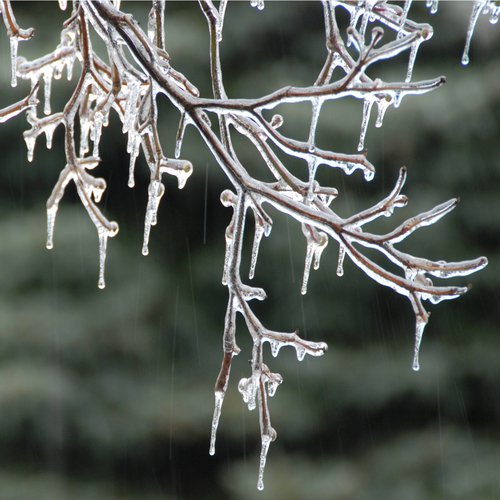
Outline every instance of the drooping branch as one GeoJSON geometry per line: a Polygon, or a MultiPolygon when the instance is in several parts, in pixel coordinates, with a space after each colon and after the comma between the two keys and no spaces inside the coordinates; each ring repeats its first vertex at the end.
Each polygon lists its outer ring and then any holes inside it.
{"type": "MultiPolygon", "coordinates": [[[[1,10],[11,41],[14,85],[16,78],[31,81],[31,90],[26,98],[0,112],[0,122],[25,111],[30,128],[24,134],[31,162],[38,136],[45,133],[49,149],[54,129],[64,125],[66,163],[47,203],[47,247],[52,248],[55,217],[68,182],[74,182],[81,201],[97,229],[99,241],[99,287],[103,287],[107,239],[118,233],[118,223],[108,220],[98,205],[107,183],[89,172],[100,164],[99,141],[114,109],[127,136],[129,187],[133,187],[136,160],[142,152],[150,172],[142,254],[147,255],[151,229],[157,222],[159,204],[166,190],[161,178],[164,173],[175,176],[181,189],[194,169],[190,161],[179,159],[186,127],[194,127],[234,188],[222,192],[221,203],[234,211],[225,233],[226,249],[221,282],[229,289],[223,336],[223,360],[215,388],[215,403],[209,453],[214,454],[217,429],[230,376],[232,358],[240,352],[236,339],[236,317],[240,313],[253,340],[250,376],[240,379],[238,388],[250,410],[258,407],[261,436],[258,488],[262,490],[264,469],[270,444],[277,436],[271,424],[268,397],[273,396],[283,378],[264,363],[263,345],[267,342],[274,357],[284,346],[294,347],[298,359],[325,354],[326,343],[304,340],[295,332],[283,332],[267,329],[252,309],[251,300],[265,300],[265,290],[245,284],[241,274],[244,230],[253,223],[254,234],[248,279],[254,278],[261,241],[270,235],[273,223],[269,206],[299,222],[307,244],[301,292],[306,293],[311,267],[318,270],[322,253],[331,239],[339,246],[338,276],[342,276],[346,255],[369,277],[408,298],[415,315],[415,340],[413,369],[419,369],[418,352],[429,315],[422,301],[438,302],[459,297],[467,291],[469,286],[434,284],[429,276],[444,279],[471,274],[487,265],[485,257],[459,262],[432,261],[400,251],[396,246],[420,228],[434,224],[457,206],[456,198],[410,218],[383,234],[371,233],[365,227],[378,218],[391,216],[396,208],[406,206],[408,199],[401,193],[408,175],[403,167],[392,191],[377,204],[343,218],[335,211],[333,203],[339,194],[335,186],[321,185],[316,178],[319,168],[337,168],[349,175],[360,170],[367,182],[375,176],[375,169],[363,148],[373,108],[377,109],[376,126],[381,127],[387,108],[398,107],[405,96],[425,94],[444,85],[445,77],[413,82],[412,74],[419,46],[432,37],[432,27],[409,20],[410,0],[402,7],[387,1],[323,1],[326,55],[318,76],[306,87],[285,87],[255,99],[229,97],[225,91],[221,60],[224,18],[229,3],[222,1],[216,7],[211,0],[198,0],[208,25],[212,95],[203,97],[189,79],[173,67],[165,37],[165,6],[163,0],[153,0],[146,33],[130,14],[120,10],[119,2],[81,0],[73,4],[72,12],[62,28],[60,43],[51,53],[30,62],[17,56],[17,40],[32,37],[32,31],[18,28],[9,0],[3,0],[1,10]],[[351,97],[364,102],[357,152],[338,152],[317,147],[316,132],[324,102],[351,97]],[[302,102],[310,103],[312,112],[306,142],[279,132],[284,118],[276,113],[268,120],[266,111],[302,102]],[[240,160],[231,139],[235,132],[249,139],[275,179],[266,183],[252,176],[240,160]],[[173,158],[165,154],[157,124],[159,98],[166,98],[179,113],[179,125],[173,158]],[[53,113],[50,105],[51,83],[66,70],[70,81],[75,63],[81,68],[72,94],[62,111],[53,113]],[[379,62],[407,54],[408,64],[402,81],[387,82],[369,77],[379,62]],[[305,161],[304,180],[291,173],[286,163],[291,156],[305,161]],[[103,60],[93,50],[91,30],[105,42],[106,56],[103,60]],[[37,95],[42,79],[44,91],[44,117],[37,116],[37,95]],[[345,34],[337,21],[339,8],[347,12],[351,19],[345,34]],[[341,69],[341,77],[332,81],[336,67],[341,69]],[[375,261],[369,254],[374,251],[384,259],[375,261]],[[213,126],[210,117],[217,119],[218,126],[213,126]]],[[[262,1],[252,3],[262,9],[262,1]]]]}

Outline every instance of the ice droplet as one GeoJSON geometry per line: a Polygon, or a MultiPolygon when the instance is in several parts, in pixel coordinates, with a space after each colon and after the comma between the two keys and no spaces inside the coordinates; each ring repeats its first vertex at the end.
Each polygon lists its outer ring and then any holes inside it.
{"type": "Polygon", "coordinates": [[[10,38],[10,46],[11,54],[10,52],[11,60],[11,86],[16,88],[17,84],[17,61],[18,43],[18,39],[15,35],[10,38]]]}

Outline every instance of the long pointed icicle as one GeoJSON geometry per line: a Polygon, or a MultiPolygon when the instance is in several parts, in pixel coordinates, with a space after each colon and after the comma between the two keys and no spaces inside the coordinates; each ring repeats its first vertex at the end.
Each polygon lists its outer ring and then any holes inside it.
{"type": "Polygon", "coordinates": [[[11,62],[11,86],[16,88],[17,84],[17,60],[18,44],[19,42],[17,36],[11,36],[10,39],[10,46],[11,54],[10,52],[11,62]]]}
{"type": "Polygon", "coordinates": [[[469,23],[465,45],[461,61],[462,65],[469,65],[469,54],[470,46],[475,26],[480,15],[483,9],[486,4],[486,0],[479,0],[474,3],[469,23]]]}
{"type": "Polygon", "coordinates": [[[361,126],[360,137],[357,150],[361,152],[364,148],[364,143],[367,129],[373,104],[373,100],[369,98],[365,98],[363,106],[362,122],[361,126]]]}
{"type": "Polygon", "coordinates": [[[415,333],[414,357],[413,360],[412,368],[415,372],[420,370],[419,357],[419,353],[422,339],[426,323],[424,320],[417,318],[416,322],[415,333]]]}

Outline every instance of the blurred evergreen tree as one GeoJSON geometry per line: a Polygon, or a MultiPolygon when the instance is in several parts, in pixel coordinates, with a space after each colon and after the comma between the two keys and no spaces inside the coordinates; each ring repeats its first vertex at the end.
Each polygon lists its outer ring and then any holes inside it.
{"type": "MultiPolygon", "coordinates": [[[[0,227],[0,499],[255,498],[255,455],[259,446],[255,423],[233,386],[228,392],[217,457],[207,456],[213,384],[218,371],[226,292],[220,284],[225,228],[229,217],[217,199],[227,183],[199,138],[188,129],[185,145],[196,171],[182,193],[169,181],[147,260],[140,255],[142,224],[147,197],[146,169],[138,168],[138,190],[127,190],[125,140],[116,119],[102,144],[109,188],[107,210],[120,222],[122,235],[109,243],[107,290],[97,290],[97,240],[82,208],[65,201],[56,232],[54,251],[44,251],[45,203],[63,161],[58,133],[49,153],[38,143],[34,164],[27,168],[22,132],[27,127],[20,117],[1,128],[0,227]]],[[[362,499],[494,499],[500,490],[497,469],[500,457],[499,341],[500,263],[499,185],[500,63],[498,31],[486,24],[476,29],[469,68],[461,68],[460,61],[470,4],[441,1],[439,14],[431,18],[422,5],[416,5],[417,16],[435,25],[434,39],[422,46],[415,70],[417,79],[447,74],[447,86],[427,96],[405,99],[398,110],[389,110],[382,129],[368,128],[368,155],[379,171],[370,186],[354,176],[346,179],[331,171],[323,174],[343,187],[339,207],[365,207],[390,189],[402,164],[409,166],[408,194],[415,212],[459,194],[463,203],[445,223],[416,235],[411,244],[417,254],[454,259],[486,254],[490,261],[488,269],[474,278],[474,290],[458,303],[441,304],[426,332],[421,373],[411,372],[412,318],[406,303],[368,280],[348,262],[343,279],[335,276],[336,256],[327,249],[321,273],[312,274],[308,296],[299,295],[304,249],[300,228],[276,214],[273,237],[263,241],[255,282],[270,294],[259,310],[269,326],[300,330],[310,338],[326,340],[331,347],[325,357],[296,364],[294,353],[285,353],[274,364],[285,380],[278,399],[270,401],[280,438],[270,454],[264,498],[362,499]]],[[[324,51],[322,9],[308,2],[267,2],[264,13],[238,2],[229,4],[223,46],[225,81],[229,96],[255,96],[287,84],[306,84],[319,71],[324,51]]],[[[167,45],[176,66],[209,96],[208,43],[205,21],[196,3],[176,3],[167,5],[167,45]]],[[[353,151],[358,141],[361,104],[337,101],[324,109],[318,142],[353,151]]],[[[23,24],[37,26],[37,42],[20,47],[31,55],[57,43],[55,24],[65,20],[55,4],[25,2],[14,6],[23,24]]],[[[166,144],[173,148],[177,116],[165,106],[161,108],[166,144]]],[[[5,70],[0,75],[2,107],[24,93],[24,87],[8,91],[10,76],[5,70]]],[[[297,110],[286,117],[297,134],[306,133],[308,116],[297,110]]],[[[124,4],[145,24],[146,4],[124,4]]],[[[9,52],[5,37],[0,46],[0,66],[9,67],[9,52]]],[[[246,368],[247,360],[235,358],[235,380],[246,368]]],[[[242,161],[254,161],[252,149],[241,143],[242,161]]],[[[53,108],[65,102],[63,82],[53,108]]],[[[402,69],[387,65],[387,75],[402,69]]]]}

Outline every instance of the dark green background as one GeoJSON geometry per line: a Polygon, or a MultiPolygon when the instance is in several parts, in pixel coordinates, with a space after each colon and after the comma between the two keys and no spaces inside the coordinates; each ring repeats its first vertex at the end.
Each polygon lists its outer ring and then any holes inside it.
{"type": "MultiPolygon", "coordinates": [[[[45,250],[45,203],[64,163],[60,129],[50,152],[38,138],[34,163],[28,166],[22,131],[29,127],[22,116],[0,127],[0,500],[133,499],[385,499],[494,499],[500,496],[499,298],[500,286],[500,30],[483,18],[472,42],[470,66],[459,65],[471,2],[442,2],[435,17],[419,2],[412,7],[414,20],[433,23],[436,36],[420,48],[413,80],[447,75],[448,84],[430,95],[405,98],[399,109],[389,109],[382,130],[370,125],[365,143],[378,174],[368,185],[358,172],[349,177],[333,171],[320,172],[321,180],[339,188],[340,196],[334,206],[344,216],[378,201],[391,189],[401,165],[407,165],[409,206],[375,226],[377,230],[394,227],[400,220],[457,195],[462,200],[457,209],[433,227],[420,230],[403,247],[423,257],[454,260],[486,255],[491,262],[484,271],[455,283],[473,282],[473,290],[463,298],[434,306],[421,351],[421,372],[411,371],[414,318],[408,301],[375,283],[347,261],[343,278],[335,276],[337,249],[332,242],[324,253],[321,269],[311,275],[308,295],[299,295],[306,243],[297,223],[270,210],[275,223],[271,236],[263,241],[254,283],[265,288],[270,298],[254,308],[268,327],[288,331],[299,328],[303,336],[330,344],[325,357],[298,362],[292,351],[284,348],[276,360],[266,351],[267,363],[285,379],[270,404],[278,439],[270,449],[263,494],[256,491],[259,445],[258,414],[248,412],[237,390],[237,381],[248,374],[251,343],[242,321],[238,325],[238,342],[243,351],[236,359],[220,425],[215,458],[208,455],[214,384],[220,365],[226,290],[220,283],[224,251],[224,230],[231,214],[219,204],[219,193],[230,186],[195,131],[189,128],[181,155],[194,163],[195,172],[182,192],[170,177],[146,258],[140,254],[149,173],[142,157],[137,163],[137,188],[127,189],[126,138],[115,114],[101,141],[102,164],[96,173],[106,178],[109,187],[100,206],[121,227],[119,236],[109,241],[106,290],[97,290],[98,249],[96,232],[70,185],[60,207],[53,251],[45,250]]],[[[312,84],[325,58],[322,9],[313,2],[268,2],[261,13],[247,2],[229,3],[223,40],[223,68],[229,97],[256,97],[287,84],[312,84]]],[[[203,95],[210,95],[207,24],[196,3],[184,2],[167,5],[166,38],[173,65],[201,89],[203,95]]],[[[358,142],[362,103],[352,100],[326,104],[319,126],[318,145],[353,153],[358,142]]],[[[38,57],[58,44],[58,30],[65,17],[54,2],[14,2],[20,25],[37,27],[36,39],[20,46],[20,55],[38,57]]],[[[11,90],[9,44],[5,33],[0,36],[1,108],[27,94],[26,82],[11,90]]],[[[283,110],[286,132],[305,141],[311,107],[300,105],[283,110]]],[[[161,128],[166,154],[171,156],[179,117],[166,101],[160,101],[161,128]]],[[[401,80],[405,75],[405,55],[379,69],[387,80],[401,80]]],[[[237,142],[243,163],[258,174],[260,166],[256,152],[242,140],[237,142]]],[[[63,80],[53,85],[53,110],[61,109],[72,86],[63,80]]],[[[145,25],[147,3],[123,3],[145,25]]],[[[289,162],[294,173],[306,179],[305,164],[289,162]]],[[[243,265],[248,267],[249,238],[243,265]]]]}

